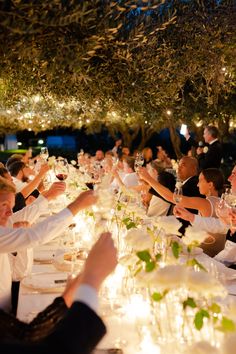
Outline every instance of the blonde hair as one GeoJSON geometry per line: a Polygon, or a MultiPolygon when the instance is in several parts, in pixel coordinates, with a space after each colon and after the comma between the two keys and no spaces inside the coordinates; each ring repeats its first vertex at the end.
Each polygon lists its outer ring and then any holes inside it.
{"type": "Polygon", "coordinates": [[[0,193],[9,192],[16,193],[16,190],[14,186],[9,183],[6,179],[0,176],[0,193]]]}

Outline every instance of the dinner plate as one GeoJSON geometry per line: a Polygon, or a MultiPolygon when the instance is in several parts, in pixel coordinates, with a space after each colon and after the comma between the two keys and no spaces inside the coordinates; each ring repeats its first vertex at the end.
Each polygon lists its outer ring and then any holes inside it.
{"type": "Polygon", "coordinates": [[[55,257],[53,261],[53,264],[57,270],[66,271],[71,272],[72,270],[76,271],[80,271],[82,268],[84,264],[85,260],[87,256],[87,251],[85,250],[78,250],[77,252],[77,256],[76,260],[73,260],[73,253],[70,251],[65,252],[55,257]]]}
{"type": "Polygon", "coordinates": [[[27,288],[41,292],[49,293],[56,292],[63,292],[64,289],[67,281],[67,274],[63,273],[35,273],[22,279],[21,283],[27,288]]]}
{"type": "Polygon", "coordinates": [[[56,254],[55,250],[34,250],[34,261],[44,264],[48,264],[52,263],[54,258],[55,258],[56,254]]]}

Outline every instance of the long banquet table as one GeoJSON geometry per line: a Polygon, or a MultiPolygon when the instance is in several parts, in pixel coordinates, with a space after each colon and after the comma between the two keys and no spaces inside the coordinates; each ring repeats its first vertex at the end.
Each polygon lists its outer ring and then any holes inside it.
{"type": "MultiPolygon", "coordinates": [[[[140,348],[138,331],[135,325],[130,319],[125,316],[121,318],[110,311],[108,314],[104,310],[102,306],[99,313],[103,318],[108,330],[106,335],[99,345],[100,348],[107,348],[122,347],[124,354],[143,353],[148,353],[148,348],[147,350],[140,348]]],[[[58,296],[61,295],[57,292],[42,292],[31,289],[21,284],[20,289],[17,316],[21,321],[29,322],[58,296]]],[[[236,274],[236,271],[227,268],[222,264],[213,259],[210,258],[203,253],[196,258],[208,268],[213,266],[214,270],[226,275],[232,275],[236,274]]],[[[45,274],[45,279],[47,279],[48,275],[55,272],[55,276],[59,276],[63,273],[57,269],[51,264],[40,264],[38,263],[33,265],[32,274],[45,274]]],[[[226,286],[231,296],[236,299],[236,275],[233,281],[227,282],[226,286]]],[[[48,252],[48,247],[45,247],[45,252],[48,252]]],[[[40,249],[42,253],[42,245],[40,249]]]]}

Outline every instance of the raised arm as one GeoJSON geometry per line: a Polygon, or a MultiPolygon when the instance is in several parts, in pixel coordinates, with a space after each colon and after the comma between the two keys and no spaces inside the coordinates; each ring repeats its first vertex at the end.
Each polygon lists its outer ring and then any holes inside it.
{"type": "MultiPolygon", "coordinates": [[[[201,198],[197,197],[190,197],[182,196],[181,201],[177,204],[179,205],[186,208],[194,209],[199,210],[202,216],[211,216],[212,210],[212,208],[210,202],[206,199],[201,198]]],[[[176,203],[173,198],[174,193],[154,179],[148,172],[146,168],[142,167],[143,168],[139,168],[138,175],[139,173],[140,178],[147,182],[148,183],[164,198],[168,201],[172,203],[176,203]]]]}

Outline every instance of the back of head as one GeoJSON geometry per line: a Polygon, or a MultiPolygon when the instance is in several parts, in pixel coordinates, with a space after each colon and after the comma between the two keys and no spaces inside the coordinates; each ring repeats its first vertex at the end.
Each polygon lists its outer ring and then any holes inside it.
{"type": "Polygon", "coordinates": [[[20,161],[22,160],[23,156],[19,154],[15,154],[11,155],[10,159],[9,157],[6,163],[6,168],[8,169],[11,164],[15,162],[20,161]]]}
{"type": "Polygon", "coordinates": [[[8,170],[10,172],[11,176],[16,177],[19,172],[25,167],[25,163],[21,161],[15,161],[15,162],[9,165],[8,170]]]}
{"type": "Polygon", "coordinates": [[[152,168],[156,171],[157,171],[158,174],[163,171],[164,171],[164,169],[163,165],[160,161],[156,160],[157,161],[151,161],[150,164],[152,168]]]}
{"type": "Polygon", "coordinates": [[[174,192],[176,181],[176,180],[173,174],[169,172],[165,171],[161,171],[158,175],[158,177],[157,178],[159,183],[164,186],[171,190],[173,192],[174,192]]]}
{"type": "Polygon", "coordinates": [[[214,126],[208,125],[210,126],[206,126],[205,130],[206,128],[209,134],[210,134],[213,139],[217,139],[218,137],[219,132],[217,128],[214,126]]]}
{"type": "Polygon", "coordinates": [[[182,157],[180,162],[184,163],[185,165],[187,176],[185,176],[185,180],[186,179],[190,177],[198,175],[198,167],[199,169],[198,160],[196,158],[189,156],[186,156],[182,157]]]}
{"type": "Polygon", "coordinates": [[[123,157],[123,161],[125,161],[129,167],[133,170],[134,170],[135,158],[130,156],[124,155],[123,157]]]}
{"type": "Polygon", "coordinates": [[[224,187],[224,176],[221,170],[216,168],[209,168],[201,171],[204,177],[207,182],[212,182],[216,191],[218,191],[219,196],[222,192],[224,187]]]}
{"type": "Polygon", "coordinates": [[[8,183],[8,181],[4,178],[0,176],[0,193],[14,193],[15,195],[16,191],[15,188],[12,184],[8,183]]]}
{"type": "Polygon", "coordinates": [[[0,176],[4,177],[7,173],[8,175],[8,170],[3,166],[2,168],[0,165],[0,176]]]}

